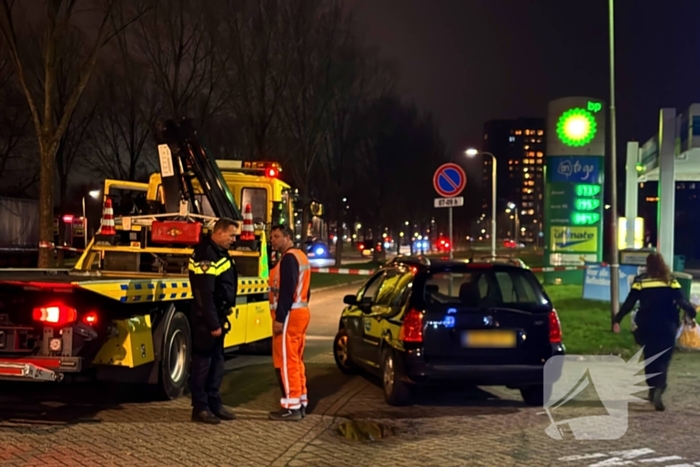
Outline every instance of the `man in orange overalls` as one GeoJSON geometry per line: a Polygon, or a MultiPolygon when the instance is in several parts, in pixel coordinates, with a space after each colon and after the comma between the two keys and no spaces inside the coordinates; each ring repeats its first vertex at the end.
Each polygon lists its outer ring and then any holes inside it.
{"type": "Polygon", "coordinates": [[[310,267],[307,256],[300,250],[294,247],[292,230],[286,226],[274,226],[271,230],[271,245],[281,256],[270,272],[270,302],[273,325],[273,361],[282,393],[280,411],[270,413],[269,419],[283,421],[299,421],[305,416],[308,403],[305,369],[303,358],[306,334],[310,318],[309,303],[310,267]]]}

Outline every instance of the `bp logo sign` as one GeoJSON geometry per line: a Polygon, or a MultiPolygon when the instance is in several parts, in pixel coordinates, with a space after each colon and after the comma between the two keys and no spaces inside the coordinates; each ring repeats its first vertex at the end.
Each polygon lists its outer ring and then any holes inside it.
{"type": "Polygon", "coordinates": [[[595,251],[597,247],[597,227],[551,227],[551,248],[553,252],[582,252],[595,251]]]}
{"type": "Polygon", "coordinates": [[[556,129],[557,135],[563,144],[573,147],[581,147],[587,145],[594,139],[597,132],[597,123],[595,117],[591,111],[580,107],[576,107],[565,111],[559,118],[557,122],[556,129]]]}

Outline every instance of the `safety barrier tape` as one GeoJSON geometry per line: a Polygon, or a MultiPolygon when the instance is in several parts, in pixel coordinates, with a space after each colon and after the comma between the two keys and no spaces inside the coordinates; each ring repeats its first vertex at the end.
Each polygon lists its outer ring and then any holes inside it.
{"type": "Polygon", "coordinates": [[[554,267],[544,267],[530,268],[530,271],[535,272],[544,272],[567,271],[582,270],[586,269],[586,266],[558,266],[554,267]]]}
{"type": "Polygon", "coordinates": [[[85,250],[81,249],[72,247],[62,246],[57,246],[53,243],[49,242],[45,242],[41,241],[43,242],[39,242],[39,248],[41,249],[43,248],[48,249],[63,250],[75,252],[82,252],[85,250]]]}
{"type": "MultiPolygon", "coordinates": [[[[355,275],[372,275],[376,270],[362,269],[334,268],[311,268],[311,272],[321,273],[355,275]]],[[[542,267],[530,268],[530,271],[535,272],[544,272],[567,271],[582,270],[586,269],[586,266],[557,266],[553,267],[542,267]]]]}
{"type": "Polygon", "coordinates": [[[374,273],[374,270],[362,269],[337,268],[311,268],[311,272],[324,273],[337,274],[360,275],[370,275],[374,273]]]}

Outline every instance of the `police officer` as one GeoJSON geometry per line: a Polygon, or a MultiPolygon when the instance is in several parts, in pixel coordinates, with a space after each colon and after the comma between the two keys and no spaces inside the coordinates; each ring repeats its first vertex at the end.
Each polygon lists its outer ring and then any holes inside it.
{"type": "Polygon", "coordinates": [[[270,420],[285,421],[299,421],[305,416],[308,403],[305,368],[303,357],[307,330],[310,319],[309,301],[310,267],[307,256],[300,250],[294,247],[293,233],[289,227],[277,225],[272,228],[270,240],[272,248],[282,256],[270,272],[270,301],[273,326],[273,361],[282,393],[280,410],[269,414],[270,420]]]}
{"type": "Polygon", "coordinates": [[[224,373],[224,337],[229,327],[228,316],[236,303],[237,286],[238,282],[235,265],[228,251],[235,239],[237,223],[229,218],[221,218],[216,223],[210,236],[203,239],[195,248],[189,263],[189,275],[193,298],[191,322],[192,322],[193,346],[190,374],[190,385],[193,409],[192,420],[216,425],[222,420],[235,420],[235,415],[223,406],[220,391],[224,373]]]}
{"type": "Polygon", "coordinates": [[[614,319],[613,332],[620,333],[620,322],[632,309],[637,301],[641,303],[635,319],[637,326],[635,338],[639,344],[644,346],[644,359],[657,358],[648,363],[645,370],[647,375],[658,374],[647,379],[650,388],[648,397],[658,411],[666,410],[661,397],[667,386],[667,373],[675,345],[677,332],[680,325],[679,314],[679,307],[685,311],[685,322],[695,326],[696,310],[686,299],[677,280],[673,279],[670,271],[661,254],[654,252],[647,256],[645,273],[634,278],[629,295],[614,319]]]}

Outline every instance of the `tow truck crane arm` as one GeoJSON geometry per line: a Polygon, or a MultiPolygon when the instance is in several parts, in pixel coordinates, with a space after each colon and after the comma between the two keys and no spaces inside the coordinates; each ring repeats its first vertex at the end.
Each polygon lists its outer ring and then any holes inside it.
{"type": "Polygon", "coordinates": [[[196,178],[216,217],[227,217],[236,221],[242,221],[243,217],[239,208],[214,159],[210,157],[200,143],[190,119],[184,119],[179,122],[168,120],[157,125],[156,132],[156,140],[158,144],[161,175],[165,208],[167,212],[179,212],[181,200],[188,201],[191,212],[204,216],[203,207],[195,195],[192,183],[192,179],[196,178]]]}

